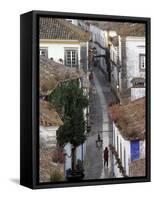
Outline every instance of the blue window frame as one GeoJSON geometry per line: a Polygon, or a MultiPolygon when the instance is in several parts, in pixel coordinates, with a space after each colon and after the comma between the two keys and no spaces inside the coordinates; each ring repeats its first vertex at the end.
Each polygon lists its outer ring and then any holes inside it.
{"type": "Polygon", "coordinates": [[[131,141],[131,161],[136,160],[140,159],[139,158],[139,140],[134,140],[136,141],[131,141]]]}

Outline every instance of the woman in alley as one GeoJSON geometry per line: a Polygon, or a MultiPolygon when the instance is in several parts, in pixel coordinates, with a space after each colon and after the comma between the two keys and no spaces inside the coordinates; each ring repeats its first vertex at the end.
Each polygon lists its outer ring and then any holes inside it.
{"type": "Polygon", "coordinates": [[[106,164],[108,168],[108,149],[109,148],[105,147],[104,154],[104,168],[106,164]]]}

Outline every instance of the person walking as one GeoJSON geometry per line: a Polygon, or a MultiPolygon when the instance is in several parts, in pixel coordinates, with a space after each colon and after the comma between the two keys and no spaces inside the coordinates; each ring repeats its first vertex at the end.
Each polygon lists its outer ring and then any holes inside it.
{"type": "Polygon", "coordinates": [[[105,147],[104,154],[104,168],[106,164],[107,166],[108,168],[108,156],[109,158],[108,153],[108,149],[109,148],[105,147]]]}

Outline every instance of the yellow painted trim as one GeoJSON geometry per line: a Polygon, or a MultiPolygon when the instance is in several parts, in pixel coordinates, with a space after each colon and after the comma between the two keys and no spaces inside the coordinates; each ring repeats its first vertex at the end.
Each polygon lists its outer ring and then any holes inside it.
{"type": "Polygon", "coordinates": [[[58,40],[44,39],[40,39],[40,43],[44,43],[57,44],[79,44],[81,43],[77,40],[58,40]]]}

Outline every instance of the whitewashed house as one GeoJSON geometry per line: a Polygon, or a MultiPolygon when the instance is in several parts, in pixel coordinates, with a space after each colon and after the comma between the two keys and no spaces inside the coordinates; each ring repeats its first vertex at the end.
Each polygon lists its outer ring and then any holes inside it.
{"type": "MultiPolygon", "coordinates": [[[[113,45],[115,46],[117,51],[115,55],[117,60],[117,64],[118,65],[113,68],[112,69],[111,76],[112,82],[111,80],[112,87],[119,97],[120,96],[132,96],[130,95],[131,93],[130,88],[134,87],[134,83],[136,83],[132,80],[142,79],[143,88],[145,84],[145,70],[146,66],[145,51],[146,47],[145,38],[145,26],[142,24],[131,24],[131,23],[126,25],[118,31],[117,30],[118,36],[118,44],[117,46],[113,45]]],[[[139,84],[139,88],[141,88],[141,81],[139,84]]],[[[112,59],[112,54],[111,56],[111,61],[112,59]]],[[[137,88],[137,84],[135,87],[137,88]]]]}
{"type": "Polygon", "coordinates": [[[90,39],[90,34],[86,31],[83,30],[77,26],[68,21],[69,20],[55,18],[41,17],[39,22],[40,38],[40,55],[46,56],[50,59],[69,67],[83,68],[83,69],[87,70],[88,68],[88,42],[90,39]]]}
{"type": "Polygon", "coordinates": [[[119,86],[120,90],[122,91],[132,87],[133,86],[132,81],[133,78],[145,78],[145,69],[146,65],[145,60],[145,37],[138,36],[140,37],[134,36],[128,36],[124,38],[121,38],[121,41],[123,46],[121,47],[122,49],[122,54],[123,54],[121,58],[122,59],[121,61],[122,67],[120,77],[122,80],[122,81],[119,86]],[[124,77],[122,76],[125,75],[124,77]],[[125,47],[125,51],[124,49],[125,47]]]}
{"type": "Polygon", "coordinates": [[[113,161],[114,175],[115,177],[132,176],[144,176],[145,174],[145,99],[144,97],[139,99],[138,99],[126,105],[114,105],[112,106],[110,111],[112,119],[114,120],[113,125],[113,153],[114,157],[113,161]],[[122,168],[120,171],[119,163],[118,163],[119,158],[121,163],[122,168]]]}

